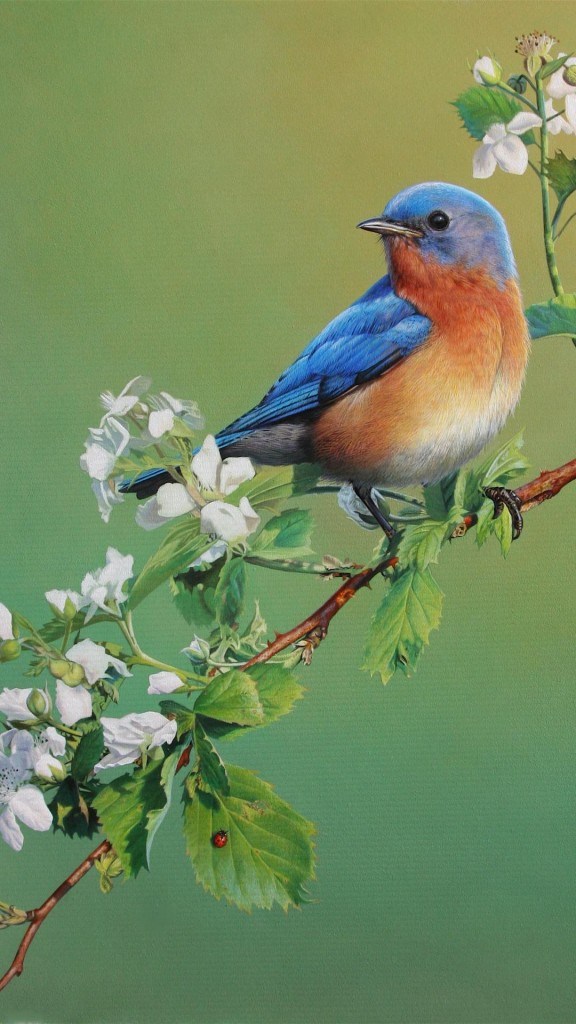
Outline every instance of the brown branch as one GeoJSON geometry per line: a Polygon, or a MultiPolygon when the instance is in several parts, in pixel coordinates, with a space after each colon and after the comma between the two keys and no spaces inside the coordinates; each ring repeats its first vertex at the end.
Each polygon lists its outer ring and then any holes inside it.
{"type": "Polygon", "coordinates": [[[11,966],[0,980],[0,991],[6,987],[11,980],[22,973],[27,952],[36,934],[46,917],[63,898],[84,876],[92,867],[95,861],[111,850],[111,843],[104,839],[58,887],[39,908],[26,912],[26,919],[30,923],[19,946],[11,966]]]}
{"type": "MultiPolygon", "coordinates": [[[[304,641],[306,649],[303,660],[308,660],[311,653],[325,637],[331,620],[361,589],[368,586],[377,575],[396,565],[399,560],[395,557],[387,557],[373,567],[364,569],[347,579],[324,604],[291,630],[279,635],[261,652],[248,661],[242,668],[247,669],[256,664],[266,662],[289,646],[304,641]]],[[[111,850],[111,843],[105,839],[68,877],[38,909],[26,912],[25,920],[30,922],[10,968],[0,980],[0,991],[15,977],[22,973],[26,954],[39,928],[48,915],[60,901],[84,876],[101,856],[111,850]]],[[[566,485],[576,479],[576,458],[553,471],[544,471],[535,479],[517,489],[516,493],[521,499],[523,512],[527,511],[558,494],[566,485]]],[[[473,515],[463,518],[459,534],[465,533],[477,521],[473,515]]],[[[178,763],[178,771],[187,764],[190,756],[190,748],[185,748],[178,763]]]]}

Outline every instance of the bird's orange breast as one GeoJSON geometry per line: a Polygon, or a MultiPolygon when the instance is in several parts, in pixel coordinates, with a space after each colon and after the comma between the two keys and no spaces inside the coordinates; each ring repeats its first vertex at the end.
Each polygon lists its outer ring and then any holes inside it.
{"type": "Polygon", "coordinates": [[[502,426],[519,399],[530,344],[519,289],[514,279],[500,289],[486,272],[445,266],[423,260],[414,247],[402,243],[394,254],[393,277],[395,291],[431,319],[433,325],[429,338],[402,362],[376,380],[355,389],[327,408],[315,423],[313,431],[313,455],[333,477],[391,485],[417,484],[437,480],[475,456],[502,426]]]}

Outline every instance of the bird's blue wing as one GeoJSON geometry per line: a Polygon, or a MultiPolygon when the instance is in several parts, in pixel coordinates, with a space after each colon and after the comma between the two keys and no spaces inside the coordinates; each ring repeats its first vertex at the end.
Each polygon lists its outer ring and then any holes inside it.
{"type": "Polygon", "coordinates": [[[387,275],[328,325],[278,379],[261,402],[220,432],[216,438],[219,445],[224,447],[257,430],[316,409],[334,400],[352,388],[376,378],[395,365],[427,339],[432,323],[406,301],[398,297],[391,288],[390,280],[387,275]]]}

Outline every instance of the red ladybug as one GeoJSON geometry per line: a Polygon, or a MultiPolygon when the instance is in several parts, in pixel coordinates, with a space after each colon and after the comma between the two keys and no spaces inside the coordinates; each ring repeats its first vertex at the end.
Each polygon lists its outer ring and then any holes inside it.
{"type": "Polygon", "coordinates": [[[213,845],[217,848],[222,848],[226,846],[228,842],[228,832],[224,830],[218,830],[212,837],[212,841],[213,845]]]}

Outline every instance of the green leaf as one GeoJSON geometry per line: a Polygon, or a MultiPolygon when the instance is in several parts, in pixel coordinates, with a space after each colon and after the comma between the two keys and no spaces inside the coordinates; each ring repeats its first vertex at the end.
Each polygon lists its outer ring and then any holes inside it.
{"type": "Polygon", "coordinates": [[[403,531],[398,550],[398,558],[402,566],[414,566],[421,570],[426,569],[429,564],[437,562],[443,544],[450,536],[457,520],[439,521],[427,519],[421,523],[409,525],[403,531]]]}
{"type": "Polygon", "coordinates": [[[161,713],[166,716],[171,716],[177,723],[177,738],[179,739],[186,733],[193,729],[196,717],[194,711],[174,700],[170,699],[160,700],[160,705],[161,713]]]}
{"type": "Polygon", "coordinates": [[[128,608],[133,609],[156,588],[170,578],[180,572],[212,545],[213,541],[206,534],[200,534],[200,523],[198,518],[189,515],[169,528],[161,545],[147,562],[134,583],[128,599],[128,608]]]}
{"type": "Polygon", "coordinates": [[[95,725],[84,733],[79,742],[72,759],[70,770],[74,779],[81,781],[87,778],[94,766],[100,759],[104,750],[103,728],[99,723],[95,725]]]}
{"type": "Polygon", "coordinates": [[[500,543],[502,554],[506,558],[510,550],[512,542],[512,521],[510,511],[505,507],[500,516],[494,519],[494,532],[500,543]]]}
{"type": "Polygon", "coordinates": [[[188,852],[194,865],[198,882],[218,899],[222,898],[247,912],[253,907],[269,909],[277,902],[283,909],[306,902],[305,884],[314,877],[313,825],[276,795],[271,786],[246,769],[229,764],[230,795],[197,791],[193,798],[185,792],[184,829],[188,852]],[[213,834],[221,829],[228,833],[228,842],[223,848],[216,848],[212,841],[213,834]]]}
{"type": "Polygon", "coordinates": [[[231,558],[221,569],[218,583],[215,590],[214,599],[214,609],[217,620],[220,624],[231,626],[237,623],[242,611],[244,602],[246,579],[245,563],[242,558],[231,558]]]}
{"type": "Polygon", "coordinates": [[[302,464],[283,467],[279,469],[274,467],[262,470],[251,480],[247,481],[235,490],[231,497],[237,505],[242,496],[247,496],[254,509],[266,509],[274,511],[277,502],[298,495],[306,494],[313,490],[320,476],[319,468],[310,464],[302,464]]]}
{"type": "Polygon", "coordinates": [[[576,191],[576,159],[567,157],[562,151],[558,150],[547,162],[547,172],[550,184],[557,196],[559,202],[564,202],[572,192],[576,191]]]}
{"type": "Polygon", "coordinates": [[[198,763],[197,769],[202,780],[209,789],[227,795],[231,790],[226,767],[219,754],[207,736],[201,725],[197,721],[194,732],[194,740],[198,763]]]}
{"type": "Polygon", "coordinates": [[[429,641],[430,632],[440,624],[443,594],[432,576],[429,567],[422,572],[415,568],[410,568],[397,575],[393,580],[380,606],[373,617],[367,641],[364,667],[372,673],[379,673],[383,683],[387,682],[399,666],[407,675],[416,665],[423,648],[429,641]]]}
{"type": "Polygon", "coordinates": [[[109,839],[121,863],[126,876],[136,876],[142,868],[148,869],[151,843],[168,809],[170,801],[171,788],[178,757],[176,752],[160,762],[152,762],[144,769],[138,769],[132,774],[126,774],[112,781],[99,792],[93,804],[100,820],[103,831],[109,839]]]}
{"type": "MultiPolygon", "coordinates": [[[[523,107],[517,100],[497,90],[484,86],[470,88],[461,94],[453,104],[456,108],[464,126],[472,138],[481,141],[488,130],[494,123],[502,123],[507,124],[523,107]]],[[[528,144],[534,141],[534,133],[530,131],[522,136],[524,142],[528,144]]]]}
{"type": "Polygon", "coordinates": [[[563,66],[572,54],[565,54],[560,57],[548,62],[541,67],[538,76],[540,80],[545,80],[563,66]]]}
{"type": "Polygon", "coordinates": [[[225,561],[225,554],[222,558],[202,569],[190,569],[169,582],[176,607],[187,623],[201,629],[207,626],[212,626],[215,615],[215,593],[221,571],[225,561]]]}
{"type": "Polygon", "coordinates": [[[48,806],[53,816],[53,825],[54,831],[59,830],[71,838],[78,837],[84,837],[91,838],[98,830],[98,819],[95,811],[89,802],[92,798],[95,791],[95,784],[91,783],[80,787],[74,779],[69,777],[64,780],[58,787],[54,796],[48,806]]]}
{"type": "Polygon", "coordinates": [[[259,532],[252,540],[250,545],[251,551],[261,557],[275,558],[298,557],[312,554],[311,541],[311,536],[314,525],[313,517],[309,511],[298,509],[288,509],[281,514],[272,518],[259,532]]]}
{"type": "Polygon", "coordinates": [[[542,337],[557,335],[568,335],[576,338],[576,293],[571,293],[544,303],[532,305],[525,310],[525,315],[528,322],[531,339],[536,340],[542,337]]]}
{"type": "Polygon", "coordinates": [[[443,520],[450,512],[454,504],[454,495],[455,485],[458,474],[453,472],[435,484],[424,487],[424,498],[426,510],[431,518],[437,520],[443,520]]]}
{"type": "Polygon", "coordinates": [[[486,457],[477,467],[477,473],[482,487],[497,486],[505,486],[520,475],[527,469],[529,464],[521,450],[524,444],[523,433],[519,432],[506,442],[495,452],[489,453],[486,457]]]}
{"type": "Polygon", "coordinates": [[[249,726],[262,724],[264,720],[264,711],[255,682],[247,673],[236,670],[232,670],[214,678],[210,683],[199,695],[194,706],[194,711],[207,717],[228,723],[249,726]]]}
{"type": "Polygon", "coordinates": [[[249,671],[251,677],[255,682],[258,694],[263,710],[264,719],[262,724],[270,724],[291,711],[295,701],[302,698],[305,691],[293,673],[280,665],[268,664],[254,665],[249,671]]]}

